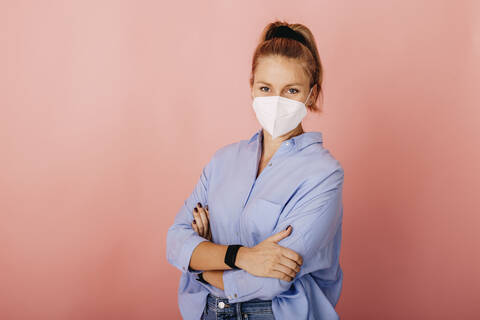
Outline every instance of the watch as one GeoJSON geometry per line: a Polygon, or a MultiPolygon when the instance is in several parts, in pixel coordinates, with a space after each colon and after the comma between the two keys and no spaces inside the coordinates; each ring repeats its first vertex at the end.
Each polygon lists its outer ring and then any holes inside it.
{"type": "Polygon", "coordinates": [[[197,280],[205,284],[209,284],[203,277],[203,272],[199,273],[196,279],[197,280]]]}

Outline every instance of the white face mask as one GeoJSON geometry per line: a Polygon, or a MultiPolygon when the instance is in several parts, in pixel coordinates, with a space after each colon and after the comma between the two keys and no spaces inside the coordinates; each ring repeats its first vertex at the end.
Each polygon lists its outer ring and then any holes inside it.
{"type": "Polygon", "coordinates": [[[275,138],[284,134],[294,129],[303,119],[307,113],[306,104],[313,88],[312,86],[305,102],[305,103],[280,96],[274,96],[254,97],[252,105],[256,115],[257,119],[263,128],[271,134],[272,138],[275,138]]]}

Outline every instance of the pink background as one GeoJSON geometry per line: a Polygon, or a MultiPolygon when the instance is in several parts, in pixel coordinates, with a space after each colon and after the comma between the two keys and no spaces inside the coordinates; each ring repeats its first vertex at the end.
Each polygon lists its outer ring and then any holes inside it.
{"type": "Polygon", "coordinates": [[[253,50],[263,26],[277,18],[306,24],[314,33],[325,69],[324,115],[309,114],[304,121],[305,131],[323,131],[326,146],[345,168],[343,239],[341,261],[345,285],[337,309],[342,319],[478,319],[480,284],[479,229],[480,223],[480,6],[478,1],[413,0],[405,1],[188,1],[18,1],[0,1],[0,319],[180,319],[176,295],[180,272],[167,262],[165,248],[167,230],[213,152],[225,144],[248,138],[259,128],[252,109],[248,81],[253,50]]]}

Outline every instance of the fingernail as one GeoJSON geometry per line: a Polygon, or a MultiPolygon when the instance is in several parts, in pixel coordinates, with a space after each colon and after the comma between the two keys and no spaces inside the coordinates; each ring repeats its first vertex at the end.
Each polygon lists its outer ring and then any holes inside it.
{"type": "Polygon", "coordinates": [[[206,209],[208,210],[208,205],[206,205],[206,209]]]}
{"type": "Polygon", "coordinates": [[[290,227],[292,226],[291,225],[287,226],[288,227],[284,230],[288,230],[289,226],[290,227]]]}
{"type": "Polygon", "coordinates": [[[196,224],[196,221],[194,219],[193,224],[196,224]]]}
{"type": "Polygon", "coordinates": [[[196,206],[194,209],[195,212],[198,212],[198,210],[196,206]]]}
{"type": "Polygon", "coordinates": [[[202,206],[200,202],[198,202],[197,204],[201,209],[202,207],[202,206]]]}

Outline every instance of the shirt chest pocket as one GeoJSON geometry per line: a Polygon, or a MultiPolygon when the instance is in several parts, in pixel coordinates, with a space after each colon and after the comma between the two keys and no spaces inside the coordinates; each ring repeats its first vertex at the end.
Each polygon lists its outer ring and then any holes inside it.
{"type": "Polygon", "coordinates": [[[247,232],[250,237],[249,240],[253,240],[253,245],[256,245],[268,237],[272,235],[282,210],[282,205],[262,198],[257,198],[252,202],[247,214],[246,217],[247,232]]]}

